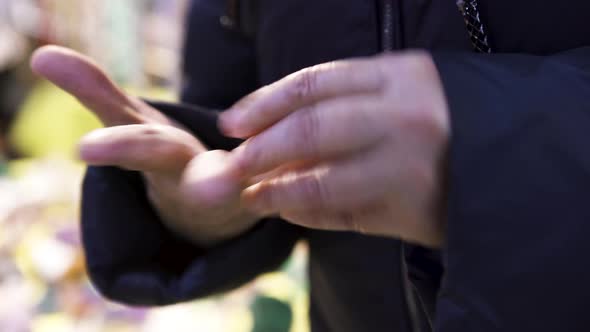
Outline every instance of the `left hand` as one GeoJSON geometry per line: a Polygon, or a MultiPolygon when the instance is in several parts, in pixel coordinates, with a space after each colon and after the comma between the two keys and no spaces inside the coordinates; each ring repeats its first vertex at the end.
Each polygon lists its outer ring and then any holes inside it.
{"type": "Polygon", "coordinates": [[[220,125],[227,135],[251,139],[233,152],[229,160],[244,179],[269,173],[244,192],[243,199],[249,202],[262,214],[278,214],[290,222],[317,229],[346,230],[396,237],[430,246],[440,246],[445,238],[444,201],[444,172],[447,146],[450,134],[450,123],[447,103],[438,72],[431,57],[422,52],[406,52],[324,64],[305,69],[261,89],[246,97],[221,116],[220,125]]]}
{"type": "Polygon", "coordinates": [[[228,152],[219,150],[209,151],[193,134],[160,111],[139,99],[124,93],[93,60],[72,50],[55,46],[45,46],[36,51],[31,60],[32,70],[75,97],[100,119],[107,128],[98,129],[83,138],[80,144],[80,156],[88,165],[101,166],[115,166],[125,169],[141,172],[145,181],[147,196],[165,227],[203,248],[214,246],[241,235],[256,224],[260,217],[240,204],[240,196],[243,186],[240,179],[224,172],[228,152]],[[183,191],[185,181],[192,183],[189,191],[183,191]]]}

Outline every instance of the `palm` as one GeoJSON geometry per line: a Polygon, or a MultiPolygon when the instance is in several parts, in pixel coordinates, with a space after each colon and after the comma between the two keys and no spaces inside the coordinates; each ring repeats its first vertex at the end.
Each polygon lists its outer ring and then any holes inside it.
{"type": "Polygon", "coordinates": [[[180,125],[140,99],[125,95],[91,59],[68,49],[48,45],[34,53],[31,63],[33,71],[46,78],[59,87],[75,97],[100,119],[106,128],[98,130],[86,136],[80,144],[81,157],[89,164],[116,166],[131,170],[142,172],[147,183],[148,196],[165,223],[172,229],[202,244],[213,242],[224,236],[202,231],[203,227],[216,225],[203,225],[220,220],[211,216],[225,215],[224,221],[240,216],[239,194],[241,189],[234,181],[218,181],[208,186],[204,183],[204,189],[187,195],[181,191],[183,177],[222,169],[227,153],[223,151],[208,151],[202,143],[180,125]],[[193,165],[186,176],[185,172],[191,160],[193,165]],[[201,233],[205,233],[206,239],[201,233]]]}

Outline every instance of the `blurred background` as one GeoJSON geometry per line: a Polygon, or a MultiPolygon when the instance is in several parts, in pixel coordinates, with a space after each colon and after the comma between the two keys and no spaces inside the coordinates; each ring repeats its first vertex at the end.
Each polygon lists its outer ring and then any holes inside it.
{"type": "Polygon", "coordinates": [[[105,301],[94,291],[85,274],[84,261],[80,247],[78,219],[81,181],[85,167],[76,159],[76,143],[81,136],[100,125],[98,121],[72,98],[31,73],[28,67],[29,56],[36,47],[48,44],[57,44],[73,48],[90,56],[103,66],[115,80],[129,92],[156,99],[175,100],[179,83],[179,57],[186,0],[0,0],[0,332],[27,331],[37,332],[136,331],[156,332],[165,331],[245,331],[302,332],[308,330],[307,318],[306,249],[300,245],[280,271],[264,276],[231,294],[164,308],[128,308],[105,301]]]}

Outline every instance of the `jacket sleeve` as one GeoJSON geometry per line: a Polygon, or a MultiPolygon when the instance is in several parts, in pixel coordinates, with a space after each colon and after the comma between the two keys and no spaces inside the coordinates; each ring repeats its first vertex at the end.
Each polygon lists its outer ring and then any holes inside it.
{"type": "MultiPolygon", "coordinates": [[[[252,279],[261,273],[277,268],[288,256],[299,235],[299,229],[280,220],[263,220],[254,229],[239,237],[215,248],[205,250],[180,239],[166,229],[158,218],[147,198],[142,177],[138,172],[127,171],[112,167],[89,167],[84,181],[81,212],[83,244],[87,261],[87,268],[92,282],[104,296],[116,301],[134,305],[164,305],[206,296],[232,289],[252,279]]],[[[186,126],[212,148],[230,149],[239,142],[223,137],[216,129],[217,112],[181,105],[154,103],[155,107],[186,126]]]]}
{"type": "Polygon", "coordinates": [[[550,56],[515,55],[509,54],[484,55],[461,53],[433,53],[434,58],[441,75],[449,102],[452,127],[449,163],[448,241],[445,253],[446,274],[437,308],[437,331],[580,331],[590,326],[590,316],[585,312],[590,294],[590,265],[584,257],[590,250],[590,143],[590,46],[550,56]]]}

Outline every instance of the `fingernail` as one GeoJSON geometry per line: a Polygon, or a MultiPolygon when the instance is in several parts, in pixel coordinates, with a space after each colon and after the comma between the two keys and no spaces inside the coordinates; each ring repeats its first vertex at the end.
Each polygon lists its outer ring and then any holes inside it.
{"type": "Polygon", "coordinates": [[[224,112],[220,115],[219,120],[219,127],[223,134],[227,136],[234,137],[236,133],[235,129],[236,125],[239,121],[240,111],[235,109],[231,109],[224,112]]]}

